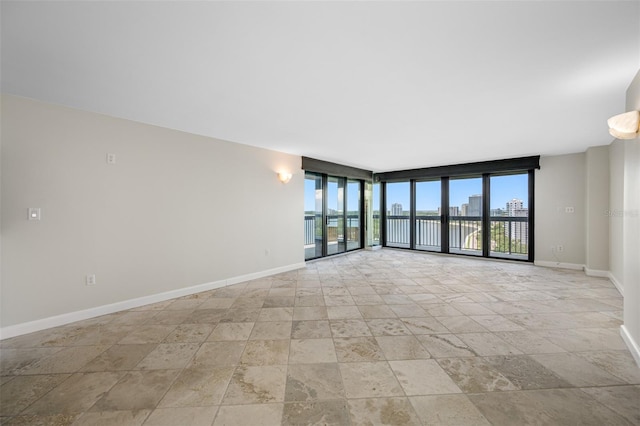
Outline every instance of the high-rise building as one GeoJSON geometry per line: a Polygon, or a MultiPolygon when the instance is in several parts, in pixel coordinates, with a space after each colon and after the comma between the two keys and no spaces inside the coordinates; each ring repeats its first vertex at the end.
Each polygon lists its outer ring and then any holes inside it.
{"type": "Polygon", "coordinates": [[[461,207],[461,216],[468,216],[468,212],[469,204],[467,203],[463,203],[461,207]]]}
{"type": "Polygon", "coordinates": [[[482,195],[473,195],[469,197],[468,210],[467,215],[470,216],[482,216],[482,195]]]}
{"type": "Polygon", "coordinates": [[[519,210],[523,209],[523,201],[519,199],[514,198],[506,203],[506,209],[508,213],[508,216],[517,216],[513,213],[517,210],[519,210]]]}
{"type": "Polygon", "coordinates": [[[393,203],[391,206],[391,215],[394,216],[399,216],[403,215],[403,208],[401,203],[393,203]]]}
{"type": "MultiPolygon", "coordinates": [[[[510,238],[513,240],[519,240],[524,245],[528,245],[528,221],[521,222],[519,221],[512,221],[510,227],[510,238]]],[[[522,200],[514,198],[506,203],[507,215],[510,217],[528,217],[528,208],[524,208],[522,200]]]]}

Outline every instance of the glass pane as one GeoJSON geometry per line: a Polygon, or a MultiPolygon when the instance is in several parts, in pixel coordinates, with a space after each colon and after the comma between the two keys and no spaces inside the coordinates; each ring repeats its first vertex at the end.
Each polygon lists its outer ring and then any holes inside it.
{"type": "Polygon", "coordinates": [[[416,204],[415,245],[416,249],[437,251],[441,251],[441,219],[440,214],[441,206],[441,183],[438,179],[438,181],[416,182],[416,204]]]}
{"type": "Polygon", "coordinates": [[[482,255],[482,177],[475,178],[451,179],[449,183],[449,251],[453,253],[460,253],[482,255]]]}
{"type": "Polygon", "coordinates": [[[347,184],[347,250],[357,249],[361,248],[360,237],[361,233],[360,222],[361,224],[360,203],[360,181],[348,179],[347,184]]]}
{"type": "Polygon", "coordinates": [[[305,176],[305,207],[304,230],[304,237],[305,259],[310,259],[322,256],[323,226],[322,217],[323,198],[322,183],[322,176],[306,173],[305,176]]]}
{"type": "Polygon", "coordinates": [[[372,200],[372,224],[373,228],[372,245],[376,246],[381,244],[380,225],[380,210],[381,202],[380,193],[381,183],[373,183],[372,200]]]}
{"type": "Polygon", "coordinates": [[[410,248],[410,182],[398,182],[396,183],[386,183],[386,209],[387,213],[386,228],[386,245],[392,247],[410,248]]]}
{"type": "Polygon", "coordinates": [[[490,256],[524,259],[528,257],[529,226],[528,209],[528,173],[502,176],[490,176],[490,183],[491,232],[490,251],[490,256]]]}
{"type": "Polygon", "coordinates": [[[327,196],[327,250],[327,254],[333,254],[340,253],[345,251],[344,220],[344,196],[345,178],[328,177],[327,196]]]}

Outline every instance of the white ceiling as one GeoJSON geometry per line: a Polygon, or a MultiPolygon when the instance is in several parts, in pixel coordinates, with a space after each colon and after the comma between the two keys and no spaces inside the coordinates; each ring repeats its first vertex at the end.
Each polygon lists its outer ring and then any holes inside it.
{"type": "Polygon", "coordinates": [[[9,93],[217,138],[327,160],[378,171],[405,169],[530,155],[581,152],[589,146],[610,144],[605,119],[624,110],[626,89],[640,67],[640,1],[485,2],[180,2],[1,2],[2,92],[9,93]]]}

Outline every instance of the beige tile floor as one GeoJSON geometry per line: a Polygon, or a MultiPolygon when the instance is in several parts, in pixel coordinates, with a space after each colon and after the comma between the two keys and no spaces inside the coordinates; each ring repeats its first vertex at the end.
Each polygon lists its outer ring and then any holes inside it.
{"type": "Polygon", "coordinates": [[[283,425],[518,425],[523,424],[640,425],[640,372],[619,335],[622,313],[622,297],[608,280],[584,276],[582,272],[541,268],[529,265],[385,249],[378,251],[363,251],[310,263],[303,269],[1,341],[0,412],[2,425],[283,425]]]}

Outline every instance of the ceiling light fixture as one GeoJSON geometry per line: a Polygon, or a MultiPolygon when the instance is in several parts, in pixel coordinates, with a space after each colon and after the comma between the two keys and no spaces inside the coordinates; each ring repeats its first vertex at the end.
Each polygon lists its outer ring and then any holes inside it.
{"type": "Polygon", "coordinates": [[[292,174],[287,172],[278,172],[277,174],[278,178],[281,182],[285,184],[289,182],[291,180],[292,176],[292,174]]]}
{"type": "Polygon", "coordinates": [[[634,139],[640,135],[639,129],[640,123],[640,111],[630,111],[625,113],[614,116],[608,119],[609,133],[617,139],[634,139]]]}

